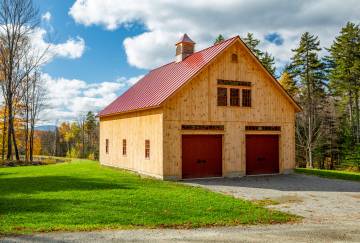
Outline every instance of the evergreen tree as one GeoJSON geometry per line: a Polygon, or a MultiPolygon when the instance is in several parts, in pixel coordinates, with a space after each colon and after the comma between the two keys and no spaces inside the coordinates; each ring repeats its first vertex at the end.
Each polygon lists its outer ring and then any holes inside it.
{"type": "Polygon", "coordinates": [[[253,34],[254,33],[247,33],[247,36],[244,38],[243,39],[244,42],[247,46],[254,54],[256,56],[260,59],[261,59],[264,54],[259,48],[258,50],[258,45],[260,44],[260,40],[256,39],[253,34]]]}
{"type": "Polygon", "coordinates": [[[225,39],[222,34],[219,34],[217,38],[215,40],[214,44],[218,44],[225,40],[225,39]]]}
{"type": "Polygon", "coordinates": [[[287,71],[284,71],[279,80],[279,82],[282,86],[293,98],[297,98],[297,97],[299,90],[297,86],[295,81],[287,71]]]}
{"type": "Polygon", "coordinates": [[[260,40],[256,39],[252,33],[247,33],[247,36],[244,38],[243,39],[244,42],[247,46],[254,54],[260,61],[270,73],[274,76],[275,76],[276,67],[275,66],[275,62],[274,58],[270,53],[266,52],[265,53],[261,51],[258,47],[260,43],[260,40]]]}
{"type": "Polygon", "coordinates": [[[335,40],[329,49],[330,55],[328,58],[330,65],[329,80],[330,78],[330,90],[338,99],[337,103],[342,122],[342,132],[345,145],[350,151],[360,143],[360,113],[359,109],[360,81],[360,26],[353,23],[349,22],[341,29],[340,34],[335,40]]]}
{"type": "Polygon", "coordinates": [[[260,60],[267,70],[275,77],[275,70],[276,72],[275,64],[275,60],[273,56],[267,52],[265,52],[263,56],[262,56],[260,60]]]}
{"type": "Polygon", "coordinates": [[[84,127],[85,125],[85,131],[87,139],[87,146],[86,150],[88,153],[88,155],[86,155],[92,159],[93,159],[97,157],[96,145],[97,139],[97,122],[95,116],[93,112],[89,111],[86,116],[85,122],[84,127]]]}
{"type": "Polygon", "coordinates": [[[309,167],[313,167],[313,153],[317,146],[321,132],[322,110],[325,104],[325,86],[324,64],[317,55],[321,51],[319,39],[306,31],[302,36],[298,47],[293,50],[293,55],[290,67],[291,74],[299,85],[299,96],[300,102],[304,109],[303,113],[298,115],[297,124],[297,141],[300,148],[304,150],[306,162],[309,167]]]}

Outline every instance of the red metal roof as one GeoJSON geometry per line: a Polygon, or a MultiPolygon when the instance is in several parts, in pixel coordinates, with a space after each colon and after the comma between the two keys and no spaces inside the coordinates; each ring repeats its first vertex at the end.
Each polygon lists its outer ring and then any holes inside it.
{"type": "Polygon", "coordinates": [[[232,43],[239,37],[237,36],[195,53],[189,56],[181,62],[172,62],[151,71],[123,94],[100,112],[98,116],[106,116],[130,111],[150,108],[159,106],[163,102],[190,79],[195,75],[207,64],[222,51],[232,43]]]}

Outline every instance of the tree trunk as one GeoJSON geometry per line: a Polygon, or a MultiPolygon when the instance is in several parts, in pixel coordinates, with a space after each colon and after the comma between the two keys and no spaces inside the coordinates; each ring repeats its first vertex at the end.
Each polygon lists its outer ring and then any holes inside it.
{"type": "Polygon", "coordinates": [[[8,102],[8,125],[7,142],[7,160],[11,160],[12,158],[12,123],[13,122],[12,117],[12,112],[13,114],[12,107],[12,95],[9,95],[8,102]]]}
{"type": "Polygon", "coordinates": [[[20,160],[18,149],[16,141],[16,135],[14,130],[13,121],[12,123],[11,129],[12,131],[12,135],[14,146],[15,154],[17,162],[18,161],[20,160]]]}
{"type": "Polygon", "coordinates": [[[34,122],[32,121],[31,120],[30,136],[30,145],[29,152],[30,160],[32,163],[33,159],[33,155],[34,139],[34,122]]]}
{"type": "Polygon", "coordinates": [[[351,88],[349,91],[349,120],[351,133],[353,136],[354,132],[354,127],[353,110],[353,94],[351,88]]]}
{"type": "Polygon", "coordinates": [[[308,158],[308,166],[309,168],[313,168],[312,148],[312,109],[313,111],[312,102],[312,93],[310,80],[309,69],[309,64],[308,60],[309,56],[308,50],[307,49],[306,58],[306,74],[307,94],[307,109],[308,115],[307,113],[308,119],[308,131],[307,138],[308,158]]]}
{"type": "Polygon", "coordinates": [[[28,141],[29,139],[29,87],[28,83],[29,81],[27,76],[26,81],[26,86],[25,103],[25,111],[26,115],[25,120],[25,161],[28,161],[29,159],[28,141]]]}
{"type": "Polygon", "coordinates": [[[3,126],[2,139],[2,160],[4,160],[5,156],[5,147],[6,135],[7,115],[7,105],[5,105],[4,110],[3,126]]]}
{"type": "Polygon", "coordinates": [[[356,144],[359,144],[360,142],[360,116],[359,112],[360,114],[359,105],[359,91],[355,91],[355,108],[356,124],[356,144]]]}

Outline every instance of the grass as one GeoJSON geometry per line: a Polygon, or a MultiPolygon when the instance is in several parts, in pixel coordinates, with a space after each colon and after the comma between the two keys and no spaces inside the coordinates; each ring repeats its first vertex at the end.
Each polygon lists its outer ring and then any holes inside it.
{"type": "Polygon", "coordinates": [[[223,225],[258,224],[280,223],[297,220],[299,217],[268,209],[245,200],[239,200],[232,197],[214,193],[204,189],[186,186],[175,182],[167,182],[151,179],[144,179],[135,174],[121,170],[102,167],[95,161],[74,161],[55,165],[0,168],[0,234],[16,234],[38,232],[61,231],[80,231],[100,229],[120,229],[137,228],[174,227],[182,228],[223,225]]]}
{"type": "Polygon", "coordinates": [[[328,178],[339,179],[347,180],[360,181],[360,173],[354,172],[343,171],[331,170],[314,169],[302,168],[297,168],[296,167],[295,172],[300,173],[319,176],[328,178]]]}
{"type": "Polygon", "coordinates": [[[33,162],[27,161],[24,160],[24,156],[20,156],[20,161],[12,161],[1,160],[0,158],[0,167],[6,167],[23,166],[42,165],[56,164],[57,163],[69,162],[72,160],[69,158],[60,157],[50,156],[41,156],[35,155],[33,159],[33,162]]]}

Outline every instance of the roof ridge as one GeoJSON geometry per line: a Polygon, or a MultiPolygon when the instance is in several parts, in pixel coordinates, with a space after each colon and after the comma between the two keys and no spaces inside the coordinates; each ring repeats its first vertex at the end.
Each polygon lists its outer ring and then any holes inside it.
{"type": "MultiPolygon", "coordinates": [[[[186,57],[187,58],[195,54],[199,53],[216,46],[224,43],[234,39],[238,37],[239,37],[239,35],[235,35],[237,36],[234,36],[218,43],[214,44],[211,46],[205,48],[201,50],[197,51],[186,57]]],[[[150,70],[149,72],[151,72],[168,65],[174,63],[174,61],[167,63],[155,68],[150,70]]]]}
{"type": "Polygon", "coordinates": [[[193,53],[192,55],[206,50],[216,46],[224,43],[234,39],[240,36],[238,35],[235,36],[230,38],[226,40],[213,44],[213,45],[203,49],[199,51],[193,53]]]}

